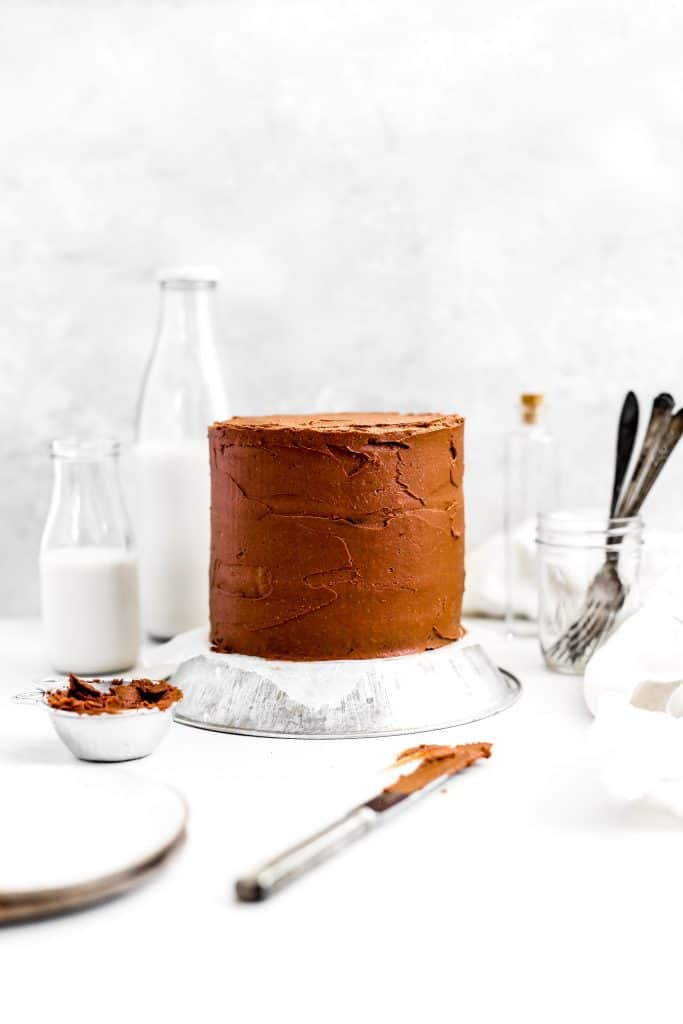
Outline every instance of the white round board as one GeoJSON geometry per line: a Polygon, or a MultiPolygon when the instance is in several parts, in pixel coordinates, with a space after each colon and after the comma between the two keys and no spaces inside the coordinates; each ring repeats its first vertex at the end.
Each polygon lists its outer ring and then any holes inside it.
{"type": "Polygon", "coordinates": [[[26,765],[4,768],[0,774],[0,819],[3,823],[2,856],[0,860],[0,898],[13,899],[25,895],[51,894],[68,887],[93,885],[119,873],[134,871],[160,855],[183,835],[188,810],[180,794],[163,784],[105,766],[26,765]]]}

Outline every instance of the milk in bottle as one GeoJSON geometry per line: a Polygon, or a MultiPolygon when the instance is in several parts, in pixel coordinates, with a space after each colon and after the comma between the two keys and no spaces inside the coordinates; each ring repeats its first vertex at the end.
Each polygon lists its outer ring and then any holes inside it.
{"type": "Polygon", "coordinates": [[[41,599],[44,638],[49,659],[55,671],[88,675],[112,673],[130,668],[136,663],[139,643],[139,616],[137,555],[118,477],[119,444],[114,441],[54,441],[51,448],[54,465],[54,484],[52,500],[42,540],[40,558],[41,599]]]}
{"type": "Polygon", "coordinates": [[[186,267],[160,272],[160,315],[156,343],[143,383],[137,422],[135,518],[139,543],[143,626],[154,639],[167,639],[180,632],[206,624],[208,620],[209,534],[210,483],[207,432],[209,424],[228,415],[221,370],[215,344],[215,298],[218,276],[210,269],[186,267]]]}

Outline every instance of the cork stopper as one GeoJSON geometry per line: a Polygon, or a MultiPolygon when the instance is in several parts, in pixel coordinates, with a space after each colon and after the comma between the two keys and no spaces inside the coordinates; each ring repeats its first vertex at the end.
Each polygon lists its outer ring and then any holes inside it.
{"type": "Polygon", "coordinates": [[[541,408],[543,404],[544,398],[543,394],[535,393],[522,393],[520,399],[522,410],[522,421],[527,424],[534,424],[539,422],[541,408]]]}

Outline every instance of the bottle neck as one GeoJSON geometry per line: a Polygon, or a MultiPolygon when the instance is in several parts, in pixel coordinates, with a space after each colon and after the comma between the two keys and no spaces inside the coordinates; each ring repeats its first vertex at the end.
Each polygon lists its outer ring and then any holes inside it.
{"type": "Polygon", "coordinates": [[[51,504],[42,546],[91,546],[128,547],[132,540],[119,477],[118,457],[114,455],[95,459],[80,459],[53,455],[53,488],[51,504]]]}
{"type": "Polygon", "coordinates": [[[523,427],[528,429],[535,428],[542,428],[545,423],[544,409],[540,406],[532,407],[522,405],[520,412],[520,420],[523,427]]]}
{"type": "Polygon", "coordinates": [[[118,464],[114,458],[95,461],[81,461],[69,459],[55,458],[53,464],[55,489],[72,494],[80,494],[85,496],[88,492],[103,489],[110,492],[118,488],[118,464]]]}
{"type": "Polygon", "coordinates": [[[215,284],[209,281],[169,280],[161,283],[160,312],[155,344],[145,375],[139,401],[137,419],[137,439],[139,443],[172,447],[188,441],[205,445],[208,425],[215,420],[227,418],[228,412],[215,328],[215,284]]]}
{"type": "Polygon", "coordinates": [[[215,285],[208,283],[162,283],[158,340],[158,346],[168,350],[190,353],[213,346],[215,330],[215,285]]]}

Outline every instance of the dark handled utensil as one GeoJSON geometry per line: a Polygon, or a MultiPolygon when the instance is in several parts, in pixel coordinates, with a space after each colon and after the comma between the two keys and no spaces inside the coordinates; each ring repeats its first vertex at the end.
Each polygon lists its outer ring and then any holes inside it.
{"type": "Polygon", "coordinates": [[[610,510],[610,518],[614,517],[617,506],[633,451],[637,434],[639,421],[639,407],[637,397],[633,391],[629,391],[623,403],[618,430],[617,446],[615,470],[610,510]]]}
{"type": "MultiPolygon", "coordinates": [[[[581,614],[548,651],[548,657],[558,663],[575,664],[586,659],[596,648],[605,634],[611,629],[626,597],[626,591],[618,573],[619,547],[622,537],[616,537],[607,553],[605,562],[590,584],[581,614]]],[[[630,483],[617,507],[616,518],[629,518],[637,515],[658,476],[683,433],[683,409],[672,415],[674,400],[670,394],[662,393],[655,398],[649,422],[638,459],[630,483]]],[[[628,438],[630,415],[625,415],[627,396],[620,421],[620,434],[617,446],[617,463],[611,510],[614,506],[614,493],[620,468],[620,456],[625,453],[628,441],[621,436],[622,426],[628,438]]]]}
{"type": "Polygon", "coordinates": [[[632,474],[631,480],[620,503],[614,510],[612,515],[616,514],[620,518],[635,514],[628,511],[633,505],[645,479],[648,470],[654,459],[658,444],[667,430],[671,419],[674,402],[673,396],[668,393],[661,393],[654,399],[650,417],[639,456],[632,474]]]}
{"type": "Polygon", "coordinates": [[[626,507],[624,515],[631,517],[636,515],[640,510],[654,483],[660,474],[670,455],[678,443],[683,433],[683,407],[674,414],[670,415],[664,429],[658,434],[657,441],[652,450],[651,455],[647,460],[646,467],[633,497],[626,507]]]}

